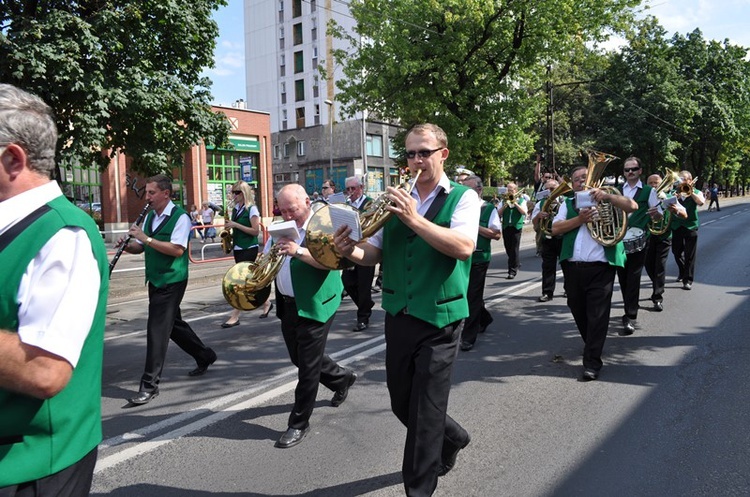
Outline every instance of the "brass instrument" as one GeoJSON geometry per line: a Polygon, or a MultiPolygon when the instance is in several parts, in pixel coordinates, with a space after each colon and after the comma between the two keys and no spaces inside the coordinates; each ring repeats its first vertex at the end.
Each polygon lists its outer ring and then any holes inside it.
{"type": "MultiPolygon", "coordinates": [[[[225,254],[231,254],[233,247],[233,237],[231,228],[224,228],[220,234],[221,248],[225,254]]],[[[231,220],[231,215],[235,206],[233,200],[229,202],[224,214],[224,221],[231,220]]]]}
{"type": "Polygon", "coordinates": [[[517,201],[517,193],[513,193],[509,192],[504,195],[503,196],[503,200],[508,208],[513,207],[514,203],[515,205],[517,201]]]}
{"type": "MultiPolygon", "coordinates": [[[[330,219],[330,205],[323,205],[315,213],[308,224],[305,240],[305,245],[314,259],[320,264],[332,270],[343,269],[354,266],[352,262],[342,256],[333,243],[334,234],[333,225],[330,219]]],[[[393,203],[385,193],[375,200],[368,203],[366,208],[362,213],[358,212],[363,240],[372,236],[390,219],[393,213],[385,208],[393,203]]],[[[409,183],[398,186],[410,193],[422,171],[420,168],[409,183]]],[[[354,207],[339,204],[334,208],[348,208],[357,211],[354,207]]]]}
{"type": "Polygon", "coordinates": [[[547,217],[541,219],[539,223],[539,230],[541,234],[547,238],[552,238],[551,228],[553,219],[559,209],[560,205],[564,201],[563,197],[573,190],[569,182],[569,178],[563,177],[561,184],[550,193],[540,211],[547,213],[547,217]]]}
{"type": "MultiPolygon", "coordinates": [[[[596,242],[605,247],[614,246],[624,238],[627,230],[627,213],[621,209],[614,206],[611,202],[601,201],[596,204],[598,215],[597,220],[586,223],[591,236],[596,242]]],[[[619,191],[614,187],[603,185],[603,174],[607,164],[618,157],[598,151],[588,150],[588,169],[584,189],[596,188],[610,194],[620,195],[619,191]]]]}
{"type": "Polygon", "coordinates": [[[270,297],[271,284],[280,270],[286,256],[279,253],[278,245],[273,245],[269,251],[262,254],[255,262],[241,262],[236,264],[226,272],[222,280],[222,291],[225,299],[233,308],[241,310],[251,310],[261,306],[270,297]]]}
{"type": "MultiPolygon", "coordinates": [[[[662,200],[666,198],[669,192],[675,189],[675,184],[679,182],[679,172],[667,169],[664,177],[660,183],[656,188],[657,199],[662,200]]],[[[669,228],[671,221],[672,213],[668,210],[664,210],[662,219],[658,220],[651,219],[648,225],[648,229],[651,234],[656,236],[664,234],[669,228]]]]}
{"type": "Polygon", "coordinates": [[[697,181],[698,177],[695,178],[689,181],[683,179],[678,177],[678,182],[677,193],[683,198],[692,195],[694,189],[694,185],[697,181]]]}

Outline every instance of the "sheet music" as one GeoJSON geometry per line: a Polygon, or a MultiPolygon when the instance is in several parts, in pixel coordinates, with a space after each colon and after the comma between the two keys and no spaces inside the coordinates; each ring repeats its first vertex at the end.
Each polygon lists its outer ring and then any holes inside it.
{"type": "Polygon", "coordinates": [[[297,229],[296,222],[292,220],[271,224],[268,228],[269,235],[272,237],[275,242],[283,238],[286,238],[295,241],[299,238],[299,232],[297,229]]]}
{"type": "Polygon", "coordinates": [[[329,204],[345,204],[347,201],[347,197],[341,192],[332,194],[326,199],[329,204]]]}
{"type": "Polygon", "coordinates": [[[349,236],[355,242],[360,240],[362,236],[359,214],[356,210],[348,206],[332,204],[329,206],[329,210],[334,232],[338,230],[342,226],[349,226],[352,230],[349,236]]]}

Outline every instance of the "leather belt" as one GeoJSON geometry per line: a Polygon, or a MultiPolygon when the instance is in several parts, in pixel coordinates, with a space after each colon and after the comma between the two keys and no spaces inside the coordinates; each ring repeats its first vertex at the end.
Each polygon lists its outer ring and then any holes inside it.
{"type": "Polygon", "coordinates": [[[610,265],[606,262],[596,261],[591,262],[579,261],[571,261],[567,260],[562,262],[577,267],[589,267],[606,266],[610,265]]]}
{"type": "Polygon", "coordinates": [[[292,304],[296,304],[296,301],[294,297],[292,297],[284,295],[280,295],[280,296],[284,303],[292,304]]]}

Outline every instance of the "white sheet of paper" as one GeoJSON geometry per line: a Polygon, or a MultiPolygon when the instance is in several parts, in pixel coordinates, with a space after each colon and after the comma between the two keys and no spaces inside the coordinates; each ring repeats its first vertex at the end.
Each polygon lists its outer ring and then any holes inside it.
{"type": "Polygon", "coordinates": [[[333,204],[329,205],[331,221],[333,226],[334,232],[338,230],[341,226],[347,226],[353,230],[349,236],[353,241],[359,241],[362,235],[360,221],[358,211],[348,206],[347,206],[333,204]]]}
{"type": "Polygon", "coordinates": [[[268,228],[269,235],[276,241],[285,238],[295,241],[299,238],[299,233],[297,229],[296,222],[292,220],[289,221],[279,222],[270,225],[268,228]]]}
{"type": "Polygon", "coordinates": [[[347,197],[341,192],[332,194],[326,199],[329,204],[345,204],[347,200],[347,197]]]}

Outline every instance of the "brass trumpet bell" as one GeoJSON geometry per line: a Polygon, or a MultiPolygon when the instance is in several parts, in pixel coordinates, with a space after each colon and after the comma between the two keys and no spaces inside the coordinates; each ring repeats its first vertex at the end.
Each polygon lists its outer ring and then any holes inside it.
{"type": "Polygon", "coordinates": [[[317,207],[308,224],[305,237],[305,245],[313,258],[320,264],[330,269],[335,270],[353,267],[354,263],[343,257],[335,246],[333,239],[334,235],[333,224],[331,217],[331,208],[344,208],[355,210],[354,208],[345,204],[338,204],[334,207],[328,204],[323,203],[317,207]]]}
{"type": "Polygon", "coordinates": [[[225,300],[234,308],[240,310],[252,310],[262,306],[265,301],[269,298],[271,289],[271,284],[258,288],[252,283],[255,275],[258,270],[257,264],[253,262],[242,262],[236,264],[227,271],[222,281],[222,290],[225,300]]]}

